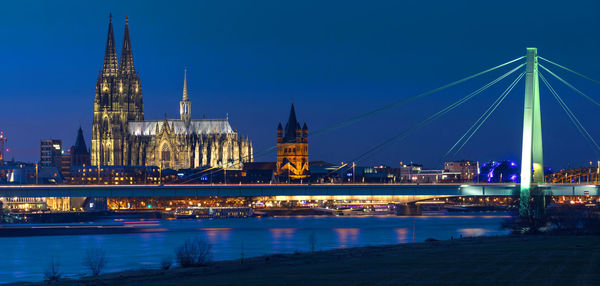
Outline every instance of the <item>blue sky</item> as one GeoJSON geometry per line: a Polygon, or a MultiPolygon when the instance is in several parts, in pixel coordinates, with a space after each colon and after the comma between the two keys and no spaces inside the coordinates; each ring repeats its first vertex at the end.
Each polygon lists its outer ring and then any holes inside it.
{"type": "MultiPolygon", "coordinates": [[[[193,117],[224,118],[228,112],[232,126],[252,140],[257,152],[275,144],[275,128],[280,120],[284,125],[293,97],[299,121],[307,123],[311,130],[317,130],[346,119],[524,55],[527,46],[538,47],[540,55],[600,79],[600,16],[600,4],[595,1],[191,1],[26,1],[22,3],[4,3],[0,15],[0,53],[4,55],[0,69],[0,127],[9,137],[10,157],[31,162],[39,159],[39,140],[43,138],[61,138],[67,146],[73,145],[79,124],[83,127],[87,141],[91,140],[92,104],[97,74],[102,64],[109,13],[112,12],[119,55],[125,15],[129,16],[134,60],[142,81],[146,120],[178,116],[184,66],[188,66],[188,79],[193,117]]],[[[347,127],[310,139],[310,160],[347,161],[499,76],[501,71],[376,115],[347,127]]],[[[443,155],[510,82],[504,81],[443,118],[359,162],[363,164],[385,164],[396,166],[402,161],[420,162],[431,168],[439,168],[444,160],[443,155]]],[[[524,85],[520,83],[483,127],[454,159],[495,160],[520,158],[521,127],[524,85]]],[[[582,165],[600,159],[598,153],[575,129],[545,88],[541,85],[543,130],[546,165],[556,168],[582,165]]],[[[550,81],[592,134],[600,140],[600,127],[596,122],[599,109],[555,80],[550,81]]],[[[566,79],[588,94],[600,100],[600,86],[562,72],[566,79]]],[[[274,160],[274,153],[255,159],[260,162],[274,160]]]]}

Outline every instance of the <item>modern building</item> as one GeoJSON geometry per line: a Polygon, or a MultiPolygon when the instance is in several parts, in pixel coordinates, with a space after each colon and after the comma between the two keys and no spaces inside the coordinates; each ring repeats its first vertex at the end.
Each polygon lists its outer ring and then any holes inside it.
{"type": "Polygon", "coordinates": [[[61,154],[61,161],[59,171],[65,181],[68,181],[71,175],[71,169],[72,155],[68,152],[61,154]]]}
{"type": "Polygon", "coordinates": [[[460,181],[467,182],[471,182],[475,181],[478,175],[479,163],[475,161],[465,160],[460,160],[462,161],[457,161],[445,162],[444,167],[445,172],[460,173],[460,181]]]}
{"type": "Polygon", "coordinates": [[[416,175],[423,169],[423,165],[419,164],[412,163],[406,164],[401,162],[400,171],[400,181],[403,182],[412,182],[417,180],[417,179],[416,175]]]}
{"type": "Polygon", "coordinates": [[[308,139],[308,128],[305,122],[301,129],[300,124],[297,120],[294,105],[293,103],[291,106],[289,117],[284,130],[280,122],[277,128],[277,151],[276,174],[280,177],[287,177],[293,179],[302,179],[309,176],[308,139]]]}
{"type": "Polygon", "coordinates": [[[40,168],[53,167],[60,169],[62,158],[63,151],[62,146],[62,141],[58,139],[46,139],[40,141],[40,159],[39,166],[40,168]]]}
{"type": "Polygon", "coordinates": [[[224,119],[191,119],[191,103],[189,99],[186,76],[184,72],[183,95],[180,105],[180,118],[148,121],[144,119],[141,81],[134,65],[128,22],[126,18],[122,50],[119,64],[116,52],[111,16],[109,23],[107,40],[103,66],[97,78],[94,106],[91,161],[92,165],[151,166],[157,166],[163,169],[182,169],[204,167],[221,167],[240,170],[244,162],[253,162],[252,144],[247,137],[240,139],[237,132],[229,125],[228,116],[224,119]]]}
{"type": "Polygon", "coordinates": [[[41,168],[32,163],[16,162],[6,162],[4,166],[0,166],[0,184],[18,184],[22,185],[29,184],[59,184],[63,182],[59,169],[53,166],[41,168]]]}
{"type": "Polygon", "coordinates": [[[69,183],[72,184],[100,184],[121,185],[144,184],[157,184],[174,181],[175,176],[168,174],[163,174],[158,167],[130,166],[101,166],[99,171],[97,166],[73,166],[71,169],[71,177],[69,183]]]}

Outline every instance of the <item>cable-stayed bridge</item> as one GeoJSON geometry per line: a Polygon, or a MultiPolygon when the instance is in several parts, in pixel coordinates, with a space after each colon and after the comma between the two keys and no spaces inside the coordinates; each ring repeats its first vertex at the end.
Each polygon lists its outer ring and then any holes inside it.
{"type": "MultiPolygon", "coordinates": [[[[545,184],[544,173],[539,81],[541,80],[579,132],[596,150],[600,151],[600,146],[548,81],[544,73],[556,79],[595,105],[600,106],[599,102],[581,91],[544,65],[540,64],[540,60],[600,85],[599,81],[537,55],[537,48],[527,48],[526,55],[461,79],[429,91],[418,94],[356,116],[309,134],[313,137],[344,127],[379,113],[446,89],[480,76],[510,65],[518,65],[485,85],[412,126],[375,145],[347,162],[352,162],[352,165],[395,142],[403,139],[416,130],[421,129],[508,77],[516,73],[516,77],[509,85],[445,154],[446,156],[460,152],[509,94],[521,79],[525,79],[521,168],[520,183],[511,185],[501,184],[440,184],[426,185],[404,184],[370,184],[304,185],[286,184],[264,185],[176,185],[158,186],[154,185],[130,186],[53,186],[0,186],[0,197],[192,197],[199,196],[248,197],[267,196],[271,197],[286,196],[303,196],[323,199],[336,196],[392,196],[401,201],[412,201],[435,197],[464,196],[513,196],[520,197],[520,215],[530,217],[534,205],[541,210],[547,196],[557,195],[570,196],[599,196],[599,185],[585,185],[545,184]]],[[[227,169],[227,165],[217,168],[211,168],[197,172],[194,177],[227,169]]],[[[272,146],[255,153],[255,157],[270,153],[278,146],[272,146]]],[[[339,168],[350,168],[350,163],[339,168]]],[[[227,162],[226,164],[235,164],[240,162],[227,162]]]]}

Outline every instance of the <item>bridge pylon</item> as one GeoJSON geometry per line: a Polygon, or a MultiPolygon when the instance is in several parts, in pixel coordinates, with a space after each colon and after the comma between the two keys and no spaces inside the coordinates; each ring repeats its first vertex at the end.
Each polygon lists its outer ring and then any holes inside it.
{"type": "Polygon", "coordinates": [[[534,184],[533,188],[537,188],[536,184],[544,184],[543,155],[541,124],[540,104],[539,91],[538,64],[537,48],[527,48],[526,63],[526,72],[525,95],[522,148],[521,173],[520,196],[520,209],[519,213],[521,217],[529,217],[531,213],[530,206],[532,183],[534,184]]]}

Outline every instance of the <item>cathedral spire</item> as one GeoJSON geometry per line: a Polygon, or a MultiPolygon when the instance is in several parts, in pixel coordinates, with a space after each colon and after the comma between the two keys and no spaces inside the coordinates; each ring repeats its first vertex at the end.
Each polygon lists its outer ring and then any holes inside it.
{"type": "Polygon", "coordinates": [[[112,22],[112,12],[109,16],[109,22],[107,40],[105,51],[104,61],[103,65],[102,74],[105,76],[116,76],[118,69],[118,62],[116,52],[114,37],[112,22]]]}
{"type": "Polygon", "coordinates": [[[183,92],[183,101],[185,101],[189,100],[188,94],[187,83],[187,70],[188,69],[184,68],[184,75],[183,92]]]}
{"type": "Polygon", "coordinates": [[[187,84],[187,69],[184,68],[184,73],[183,94],[182,99],[180,102],[180,119],[185,122],[186,125],[190,125],[189,124],[191,120],[191,101],[189,100],[187,84]]]}
{"type": "Polygon", "coordinates": [[[124,37],[122,49],[121,60],[120,70],[121,74],[129,75],[130,74],[135,74],[135,69],[132,52],[130,37],[128,25],[128,16],[126,16],[125,20],[124,37]]]}

